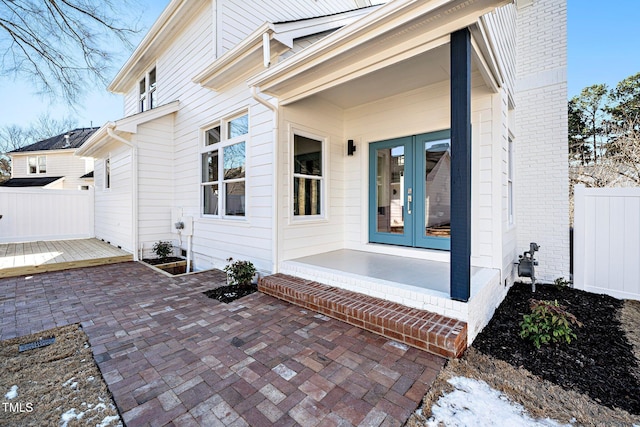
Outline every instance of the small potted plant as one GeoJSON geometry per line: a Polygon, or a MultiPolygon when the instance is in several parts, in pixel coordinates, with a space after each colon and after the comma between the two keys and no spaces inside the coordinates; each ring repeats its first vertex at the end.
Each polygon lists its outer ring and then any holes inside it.
{"type": "Polygon", "coordinates": [[[249,261],[235,261],[234,263],[232,257],[226,260],[230,263],[222,269],[227,273],[227,281],[229,285],[236,286],[251,286],[252,280],[257,271],[254,265],[249,261]]]}

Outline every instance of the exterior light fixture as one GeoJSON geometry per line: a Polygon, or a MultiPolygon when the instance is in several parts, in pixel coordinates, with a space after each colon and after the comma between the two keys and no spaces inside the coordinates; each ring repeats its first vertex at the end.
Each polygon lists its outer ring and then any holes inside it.
{"type": "Polygon", "coordinates": [[[347,151],[347,155],[349,156],[353,156],[353,154],[356,150],[356,147],[353,140],[349,139],[351,140],[348,140],[347,151]]]}

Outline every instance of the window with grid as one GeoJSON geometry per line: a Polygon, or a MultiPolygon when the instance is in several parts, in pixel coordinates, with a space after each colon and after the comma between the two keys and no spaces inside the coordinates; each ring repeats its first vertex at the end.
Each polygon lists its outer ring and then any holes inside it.
{"type": "Polygon", "coordinates": [[[249,133],[249,117],[247,112],[224,120],[205,131],[204,144],[201,155],[202,163],[202,214],[207,216],[230,217],[244,217],[246,213],[245,205],[246,191],[246,150],[249,133]]]}
{"type": "Polygon", "coordinates": [[[46,174],[46,156],[29,156],[27,160],[28,164],[28,174],[46,174]]]}
{"type": "Polygon", "coordinates": [[[157,86],[156,73],[156,69],[155,67],[147,73],[145,75],[139,82],[139,91],[139,113],[156,107],[156,90],[157,86]]]}

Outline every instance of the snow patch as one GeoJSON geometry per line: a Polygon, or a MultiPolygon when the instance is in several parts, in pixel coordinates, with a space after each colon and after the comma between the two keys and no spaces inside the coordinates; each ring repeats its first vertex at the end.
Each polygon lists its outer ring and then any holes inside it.
{"type": "Polygon", "coordinates": [[[78,385],[78,382],[73,380],[75,380],[75,377],[73,377],[64,382],[63,385],[63,387],[69,387],[72,389],[76,389],[78,385]]]}
{"type": "Polygon", "coordinates": [[[5,395],[5,398],[9,400],[11,400],[17,397],[18,396],[17,389],[18,391],[18,387],[17,385],[13,385],[10,389],[5,395]]]}
{"type": "Polygon", "coordinates": [[[80,420],[84,416],[84,412],[76,413],[76,410],[77,409],[73,408],[62,414],[61,418],[60,427],[67,427],[68,423],[73,420],[75,419],[80,420]]]}
{"type": "Polygon", "coordinates": [[[97,424],[96,427],[106,427],[110,425],[113,421],[118,421],[117,427],[118,426],[122,426],[122,422],[119,422],[119,417],[117,416],[107,416],[100,422],[102,423],[97,424]]]}
{"type": "Polygon", "coordinates": [[[400,343],[396,341],[389,341],[385,344],[389,344],[388,345],[404,351],[406,351],[410,348],[407,345],[400,343]]]}
{"type": "Polygon", "coordinates": [[[489,386],[486,382],[462,377],[454,377],[447,381],[456,388],[455,390],[441,397],[432,408],[432,416],[427,422],[427,426],[434,426],[445,425],[451,427],[462,427],[471,426],[494,425],[496,420],[500,420],[501,425],[529,427],[538,426],[556,427],[565,426],[570,426],[570,424],[560,424],[550,419],[532,419],[526,412],[522,405],[512,402],[503,394],[489,386]]]}

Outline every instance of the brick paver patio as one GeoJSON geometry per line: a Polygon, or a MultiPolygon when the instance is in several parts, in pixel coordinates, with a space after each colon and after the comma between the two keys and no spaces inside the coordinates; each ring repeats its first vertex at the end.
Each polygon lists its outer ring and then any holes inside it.
{"type": "Polygon", "coordinates": [[[166,277],[140,264],[132,262],[0,280],[0,339],[6,339],[76,322],[81,323],[90,340],[95,358],[127,426],[155,425],[286,426],[398,426],[403,424],[418,404],[444,363],[444,359],[312,312],[304,310],[266,295],[257,293],[230,304],[224,304],[206,297],[202,292],[224,283],[224,272],[213,271],[175,278],[166,277]]]}

